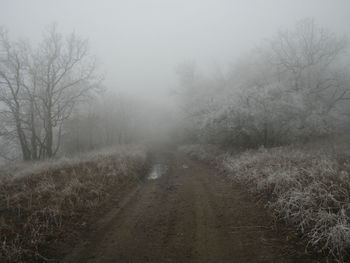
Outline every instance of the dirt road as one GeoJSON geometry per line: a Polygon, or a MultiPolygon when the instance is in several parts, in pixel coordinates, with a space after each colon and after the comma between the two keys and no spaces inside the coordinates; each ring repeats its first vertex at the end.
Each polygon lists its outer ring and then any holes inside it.
{"type": "Polygon", "coordinates": [[[143,182],[116,204],[106,216],[102,218],[95,228],[89,235],[86,241],[82,241],[62,262],[183,262],[239,262],[243,263],[252,262],[313,262],[303,254],[303,250],[294,248],[293,242],[286,242],[287,234],[276,231],[272,219],[264,208],[254,203],[247,195],[242,188],[223,176],[217,174],[216,170],[198,162],[191,161],[177,153],[163,153],[158,155],[155,161],[158,165],[148,179],[143,182]]]}

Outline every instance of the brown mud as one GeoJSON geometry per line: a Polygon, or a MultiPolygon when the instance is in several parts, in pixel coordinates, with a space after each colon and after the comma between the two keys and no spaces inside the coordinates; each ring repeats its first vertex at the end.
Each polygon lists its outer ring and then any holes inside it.
{"type": "Polygon", "coordinates": [[[224,262],[314,262],[311,257],[305,254],[303,249],[294,244],[295,237],[293,231],[277,229],[269,212],[250,198],[243,188],[224,176],[218,174],[216,170],[204,164],[191,160],[175,152],[162,152],[156,156],[154,162],[162,167],[159,176],[153,175],[125,194],[123,198],[109,207],[109,212],[98,221],[96,225],[63,260],[63,262],[118,262],[122,263],[143,262],[224,262]]]}

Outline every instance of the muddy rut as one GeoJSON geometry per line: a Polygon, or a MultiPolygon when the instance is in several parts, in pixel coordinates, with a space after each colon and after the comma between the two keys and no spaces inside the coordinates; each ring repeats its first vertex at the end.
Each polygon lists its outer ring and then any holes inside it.
{"type": "Polygon", "coordinates": [[[271,218],[266,210],[251,200],[242,188],[223,176],[218,174],[216,170],[198,162],[193,161],[175,152],[163,152],[156,155],[154,163],[155,167],[148,177],[111,208],[110,212],[100,220],[93,231],[62,261],[65,262],[172,262],[312,262],[302,249],[295,247],[294,242],[288,241],[288,232],[277,231],[271,218]]]}

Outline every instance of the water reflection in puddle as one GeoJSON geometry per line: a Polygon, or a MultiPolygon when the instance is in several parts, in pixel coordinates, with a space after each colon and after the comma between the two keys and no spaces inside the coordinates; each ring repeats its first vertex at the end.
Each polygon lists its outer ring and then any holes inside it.
{"type": "Polygon", "coordinates": [[[155,164],[157,165],[154,165],[150,173],[149,174],[147,179],[152,180],[158,179],[159,178],[166,173],[167,169],[168,169],[166,165],[159,164],[155,164]]]}

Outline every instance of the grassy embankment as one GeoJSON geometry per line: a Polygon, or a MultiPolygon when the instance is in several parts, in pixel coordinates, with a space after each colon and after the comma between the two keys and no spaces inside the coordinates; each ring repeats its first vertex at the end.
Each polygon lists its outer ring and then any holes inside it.
{"type": "Polygon", "coordinates": [[[114,152],[110,151],[96,153],[70,159],[63,159],[33,164],[23,164],[17,167],[0,171],[0,262],[33,262],[50,261],[55,252],[55,248],[61,245],[65,241],[70,240],[86,230],[93,217],[113,198],[117,197],[119,192],[131,187],[140,180],[147,165],[147,155],[144,149],[126,149],[114,152]]]}

